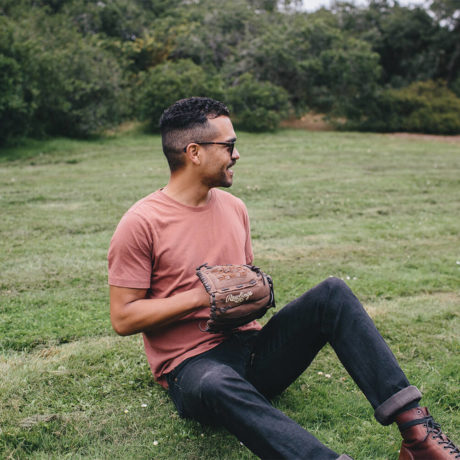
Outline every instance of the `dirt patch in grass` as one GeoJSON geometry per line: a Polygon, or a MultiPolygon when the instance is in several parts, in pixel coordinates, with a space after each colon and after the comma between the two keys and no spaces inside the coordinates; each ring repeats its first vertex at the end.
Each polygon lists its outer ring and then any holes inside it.
{"type": "Polygon", "coordinates": [[[313,112],[309,112],[300,118],[292,118],[285,120],[281,122],[281,127],[287,128],[302,129],[310,131],[332,131],[336,129],[324,119],[325,115],[323,114],[318,114],[313,112]]]}

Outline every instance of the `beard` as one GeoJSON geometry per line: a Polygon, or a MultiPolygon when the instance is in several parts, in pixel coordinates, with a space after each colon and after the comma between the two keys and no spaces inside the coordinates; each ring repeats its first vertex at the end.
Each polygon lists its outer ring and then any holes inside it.
{"type": "Polygon", "coordinates": [[[203,184],[210,188],[218,187],[222,187],[227,188],[231,187],[233,183],[233,172],[231,169],[235,163],[231,163],[225,170],[221,170],[212,175],[206,176],[208,177],[203,178],[203,184]]]}

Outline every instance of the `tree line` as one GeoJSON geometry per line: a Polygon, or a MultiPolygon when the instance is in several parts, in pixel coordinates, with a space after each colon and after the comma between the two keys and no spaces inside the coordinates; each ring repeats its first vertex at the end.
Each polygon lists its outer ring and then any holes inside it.
{"type": "Polygon", "coordinates": [[[300,1],[246,0],[2,0],[0,7],[0,145],[25,136],[64,136],[87,137],[128,119],[141,119],[154,132],[164,107],[181,97],[207,95],[224,101],[229,105],[238,127],[250,131],[273,130],[287,116],[299,116],[311,110],[325,114],[338,128],[381,131],[404,131],[451,134],[460,133],[460,10],[457,0],[431,0],[429,8],[399,6],[398,1],[372,0],[364,8],[339,0],[330,8],[308,13],[302,10],[300,1]]]}

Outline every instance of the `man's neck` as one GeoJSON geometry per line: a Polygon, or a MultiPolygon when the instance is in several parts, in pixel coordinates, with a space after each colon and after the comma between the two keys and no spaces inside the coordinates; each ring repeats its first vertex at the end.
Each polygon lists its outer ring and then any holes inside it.
{"type": "Polygon", "coordinates": [[[191,184],[183,180],[176,180],[172,175],[167,185],[163,188],[163,192],[171,198],[180,203],[189,206],[203,206],[207,204],[210,198],[210,189],[202,184],[195,183],[191,184]]]}

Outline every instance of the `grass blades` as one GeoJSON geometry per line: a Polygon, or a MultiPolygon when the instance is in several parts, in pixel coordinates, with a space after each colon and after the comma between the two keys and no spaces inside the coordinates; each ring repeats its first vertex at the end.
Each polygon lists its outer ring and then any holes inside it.
{"type": "MultiPolygon", "coordinates": [[[[59,139],[32,142],[0,152],[0,449],[0,458],[227,459],[251,459],[255,457],[225,430],[206,427],[178,417],[165,390],[154,383],[144,355],[140,336],[120,338],[112,331],[109,318],[106,255],[110,239],[121,216],[132,203],[165,184],[169,175],[158,137],[137,133],[125,133],[90,141],[59,139]]],[[[460,143],[369,134],[283,130],[275,134],[239,134],[240,161],[236,164],[234,184],[230,191],[244,200],[250,213],[256,263],[274,277],[278,308],[330,275],[344,279],[363,302],[411,380],[425,394],[423,401],[452,438],[460,443],[459,379],[460,273],[460,143]]],[[[325,348],[308,370],[273,403],[337,452],[344,452],[356,459],[396,460],[400,443],[396,427],[382,427],[372,418],[372,410],[329,347],[325,348]]]]}

